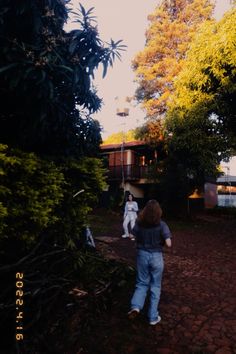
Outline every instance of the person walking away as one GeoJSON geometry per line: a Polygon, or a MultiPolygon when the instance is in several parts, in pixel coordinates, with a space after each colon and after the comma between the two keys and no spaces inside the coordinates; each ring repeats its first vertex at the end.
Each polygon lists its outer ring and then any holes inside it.
{"type": "Polygon", "coordinates": [[[133,241],[134,239],[134,238],[132,234],[129,234],[129,227],[130,227],[132,231],[133,226],[134,227],[137,216],[138,206],[137,202],[133,200],[133,195],[129,193],[128,200],[125,205],[124,215],[123,220],[124,220],[123,223],[124,235],[123,233],[122,238],[128,238],[130,237],[133,241]]]}
{"type": "Polygon", "coordinates": [[[162,210],[159,204],[156,200],[150,200],[139,214],[132,232],[136,239],[137,249],[137,262],[136,285],[134,293],[131,300],[131,309],[128,313],[128,317],[132,319],[132,318],[136,317],[143,308],[148,290],[150,290],[150,301],[148,311],[149,325],[155,325],[161,321],[158,308],[160,298],[162,277],[164,266],[162,250],[163,246],[171,247],[171,233],[167,224],[161,220],[162,210]]]}

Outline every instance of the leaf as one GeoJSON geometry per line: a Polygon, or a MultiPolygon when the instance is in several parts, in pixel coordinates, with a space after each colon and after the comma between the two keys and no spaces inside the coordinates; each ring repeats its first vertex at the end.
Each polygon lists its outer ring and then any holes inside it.
{"type": "Polygon", "coordinates": [[[103,71],[102,78],[104,78],[106,76],[108,67],[108,63],[107,62],[103,62],[103,71]]]}
{"type": "Polygon", "coordinates": [[[61,68],[66,70],[72,73],[75,71],[71,68],[65,65],[55,65],[55,67],[61,68]]]}
{"type": "Polygon", "coordinates": [[[12,68],[17,66],[19,64],[15,63],[11,63],[13,64],[10,64],[6,66],[0,68],[0,73],[4,72],[5,71],[10,70],[12,68]]]}
{"type": "Polygon", "coordinates": [[[72,54],[73,55],[75,50],[78,45],[78,43],[75,39],[73,42],[72,40],[69,46],[69,50],[70,54],[72,54]]]}
{"type": "Polygon", "coordinates": [[[87,12],[88,15],[89,13],[90,15],[91,11],[92,13],[95,7],[91,7],[87,12]]]}
{"type": "Polygon", "coordinates": [[[38,86],[40,84],[45,80],[46,76],[46,72],[42,70],[41,73],[41,79],[39,79],[36,83],[38,86]]]}
{"type": "Polygon", "coordinates": [[[86,15],[86,11],[84,7],[83,7],[81,3],[79,4],[80,6],[80,10],[83,16],[85,17],[86,15]]]}

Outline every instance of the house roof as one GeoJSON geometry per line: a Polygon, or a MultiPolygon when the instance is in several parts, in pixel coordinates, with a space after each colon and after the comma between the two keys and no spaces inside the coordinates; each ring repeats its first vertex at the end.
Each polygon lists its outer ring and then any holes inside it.
{"type": "MultiPolygon", "coordinates": [[[[126,142],[124,144],[124,148],[134,148],[139,146],[143,146],[148,145],[143,141],[137,141],[138,140],[134,141],[126,142]]],[[[103,150],[116,150],[121,148],[122,142],[118,144],[104,144],[100,145],[100,149],[103,150]]]]}

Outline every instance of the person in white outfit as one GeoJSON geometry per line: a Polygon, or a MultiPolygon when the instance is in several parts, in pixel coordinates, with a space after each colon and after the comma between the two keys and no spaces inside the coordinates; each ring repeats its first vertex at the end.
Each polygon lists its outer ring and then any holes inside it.
{"type": "Polygon", "coordinates": [[[135,224],[135,223],[137,216],[138,206],[137,202],[133,201],[133,195],[129,193],[128,200],[125,205],[124,216],[123,226],[124,230],[125,233],[122,236],[122,238],[128,238],[130,237],[132,241],[134,239],[133,235],[129,233],[129,223],[130,225],[131,230],[132,230],[135,224]]]}

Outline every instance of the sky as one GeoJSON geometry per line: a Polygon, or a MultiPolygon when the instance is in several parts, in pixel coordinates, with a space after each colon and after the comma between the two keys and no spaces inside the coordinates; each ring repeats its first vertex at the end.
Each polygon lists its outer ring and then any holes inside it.
{"type": "MultiPolygon", "coordinates": [[[[75,12],[79,7],[79,2],[87,9],[94,7],[93,13],[96,17],[100,38],[104,41],[110,41],[111,38],[116,41],[122,39],[127,47],[126,51],[122,53],[122,61],[117,60],[114,64],[113,68],[109,68],[106,78],[102,79],[102,67],[95,75],[95,85],[98,90],[98,96],[103,99],[103,105],[100,111],[92,116],[98,120],[103,128],[102,135],[103,139],[113,133],[124,130],[126,131],[144,123],[145,112],[141,110],[139,105],[136,106],[125,103],[127,108],[129,108],[129,115],[125,117],[116,116],[116,109],[123,106],[125,97],[133,96],[137,86],[135,82],[135,76],[131,66],[131,61],[139,51],[143,50],[145,43],[145,31],[148,27],[148,23],[147,16],[153,12],[158,3],[158,0],[80,0],[71,0],[70,5],[75,12]]],[[[215,18],[220,19],[225,12],[230,8],[230,0],[216,0],[215,18]]],[[[66,29],[76,28],[75,24],[68,22],[66,29]]],[[[235,176],[236,174],[236,162],[235,164],[235,176]]]]}

